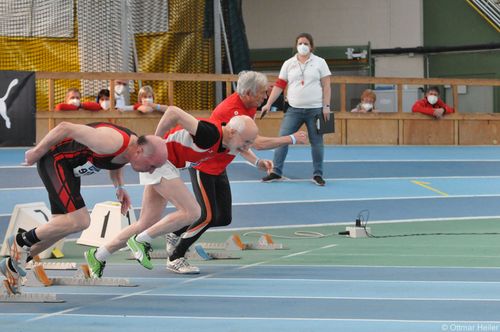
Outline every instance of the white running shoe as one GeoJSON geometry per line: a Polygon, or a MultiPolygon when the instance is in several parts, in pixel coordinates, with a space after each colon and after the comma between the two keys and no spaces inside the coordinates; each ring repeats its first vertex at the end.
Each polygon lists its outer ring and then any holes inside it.
{"type": "Polygon", "coordinates": [[[166,268],[171,271],[181,274],[199,274],[200,272],[199,268],[195,266],[190,265],[187,261],[185,257],[182,257],[170,262],[170,259],[167,259],[167,264],[166,268]]]}
{"type": "Polygon", "coordinates": [[[167,255],[168,257],[172,255],[173,254],[180,239],[181,238],[174,233],[169,233],[165,235],[166,243],[166,249],[167,255]]]}

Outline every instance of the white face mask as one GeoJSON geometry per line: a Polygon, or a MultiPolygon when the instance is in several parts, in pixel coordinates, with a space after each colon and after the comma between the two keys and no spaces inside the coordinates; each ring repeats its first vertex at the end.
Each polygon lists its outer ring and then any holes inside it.
{"type": "Polygon", "coordinates": [[[297,50],[300,55],[304,56],[309,54],[310,50],[309,46],[308,45],[300,44],[297,46],[297,50]]]}
{"type": "Polygon", "coordinates": [[[373,108],[373,104],[369,103],[363,103],[362,102],[361,107],[367,111],[369,111],[373,108]]]}
{"type": "Polygon", "coordinates": [[[80,105],[80,99],[76,98],[72,98],[69,100],[69,104],[73,105],[77,107],[81,106],[80,105]]]}
{"type": "Polygon", "coordinates": [[[142,104],[151,103],[153,103],[153,98],[143,98],[142,100],[142,104]]]}
{"type": "Polygon", "coordinates": [[[427,100],[430,104],[434,105],[438,100],[438,97],[434,95],[429,95],[428,97],[427,95],[427,100]]]}
{"type": "Polygon", "coordinates": [[[123,93],[125,86],[126,85],[119,84],[115,86],[115,93],[119,95],[121,95],[123,93]]]}
{"type": "Polygon", "coordinates": [[[104,100],[100,102],[101,108],[105,110],[109,109],[110,107],[110,100],[104,100]]]}

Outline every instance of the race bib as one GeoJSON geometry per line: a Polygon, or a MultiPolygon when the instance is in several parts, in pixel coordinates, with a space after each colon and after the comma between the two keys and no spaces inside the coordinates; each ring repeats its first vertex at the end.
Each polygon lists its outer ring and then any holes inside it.
{"type": "Polygon", "coordinates": [[[90,161],[87,161],[86,163],[73,169],[74,176],[77,177],[85,176],[94,174],[102,170],[92,164],[90,161]]]}

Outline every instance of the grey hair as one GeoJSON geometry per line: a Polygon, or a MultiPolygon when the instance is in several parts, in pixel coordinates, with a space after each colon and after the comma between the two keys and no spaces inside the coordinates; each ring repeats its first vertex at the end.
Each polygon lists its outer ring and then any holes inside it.
{"type": "Polygon", "coordinates": [[[239,78],[238,79],[236,91],[240,97],[241,97],[249,93],[253,96],[256,96],[258,90],[262,88],[267,87],[268,82],[267,77],[263,74],[259,72],[251,71],[243,71],[238,74],[239,78]]]}
{"type": "Polygon", "coordinates": [[[227,124],[228,127],[235,130],[240,134],[244,131],[246,126],[244,117],[243,115],[241,116],[233,116],[227,124]]]}

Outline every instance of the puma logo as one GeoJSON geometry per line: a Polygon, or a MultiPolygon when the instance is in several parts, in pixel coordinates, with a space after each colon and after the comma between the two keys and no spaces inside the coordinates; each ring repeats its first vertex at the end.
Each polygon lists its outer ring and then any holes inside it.
{"type": "Polygon", "coordinates": [[[12,80],[8,87],[8,88],[5,94],[1,99],[0,97],[0,116],[5,120],[5,124],[8,129],[12,128],[11,127],[11,122],[9,116],[8,118],[7,110],[7,106],[6,102],[5,102],[9,95],[10,91],[14,86],[18,84],[18,80],[17,78],[13,80],[12,80]]]}

